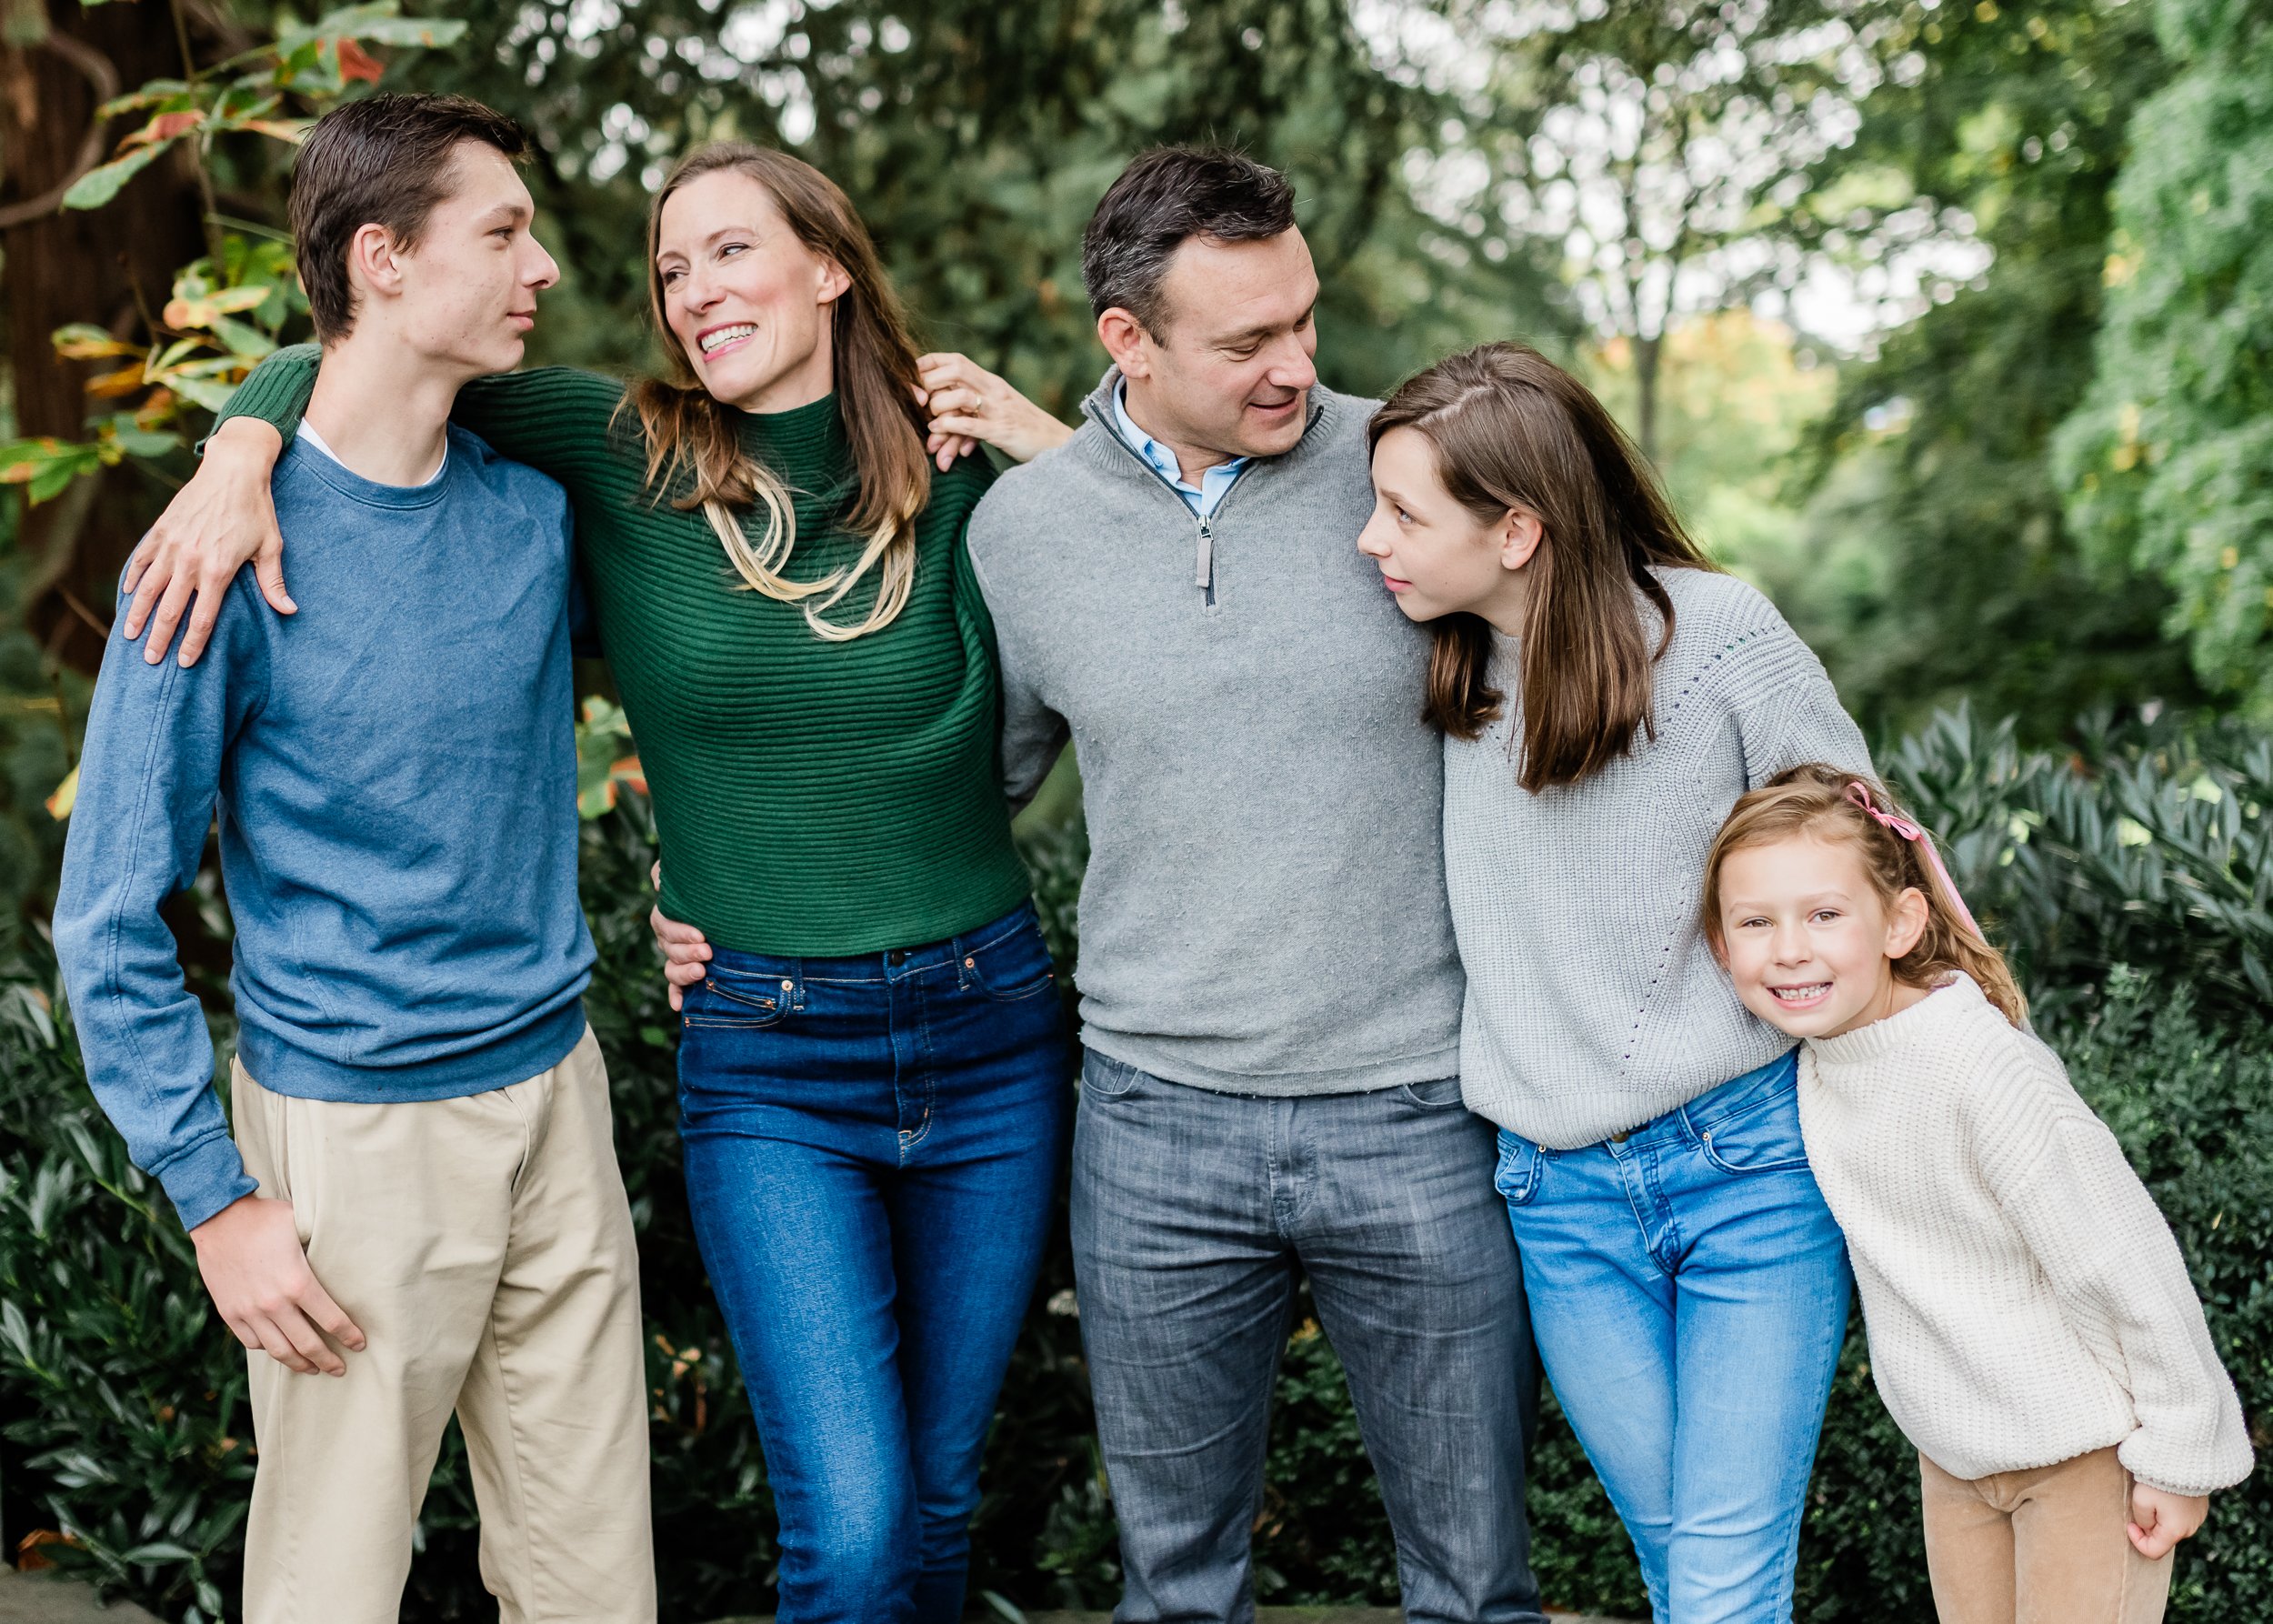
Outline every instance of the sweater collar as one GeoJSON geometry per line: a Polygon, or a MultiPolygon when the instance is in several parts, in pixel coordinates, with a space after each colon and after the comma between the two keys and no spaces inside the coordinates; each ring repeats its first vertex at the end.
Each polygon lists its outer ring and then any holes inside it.
{"type": "MultiPolygon", "coordinates": [[[[1108,366],[1096,389],[1084,400],[1083,412],[1087,420],[1076,432],[1071,447],[1098,469],[1133,474],[1152,481],[1161,477],[1137,449],[1124,439],[1115,424],[1115,396],[1122,377],[1116,366],[1108,366]]],[[[1297,460],[1337,411],[1338,399],[1320,385],[1311,388],[1306,426],[1302,437],[1285,454],[1250,458],[1248,475],[1297,460]]]]}
{"type": "Polygon", "coordinates": [[[850,454],[849,437],[839,408],[839,397],[834,392],[806,405],[776,413],[736,412],[742,448],[794,484],[804,485],[840,471],[850,454]]]}
{"type": "Polygon", "coordinates": [[[1987,999],[1976,982],[1962,972],[1952,972],[1951,977],[1908,1009],[1837,1037],[1807,1039],[1807,1051],[1819,1066],[1840,1068],[1865,1065],[1902,1051],[1928,1031],[1987,1006],[1987,999]]]}

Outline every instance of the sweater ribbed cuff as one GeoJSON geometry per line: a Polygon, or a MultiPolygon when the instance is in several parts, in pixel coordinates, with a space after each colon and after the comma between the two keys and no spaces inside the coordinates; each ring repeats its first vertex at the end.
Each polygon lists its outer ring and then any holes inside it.
{"type": "Polygon", "coordinates": [[[234,416],[255,416],[276,427],[286,446],[293,441],[311,396],[321,357],[320,346],[311,343],[283,347],[259,365],[230,396],[207,435],[196,444],[195,451],[201,457],[214,432],[234,416]]]}
{"type": "Polygon", "coordinates": [[[225,1135],[202,1140],[155,1170],[185,1229],[194,1229],[244,1196],[255,1193],[257,1187],[246,1173],[237,1146],[225,1135]]]}

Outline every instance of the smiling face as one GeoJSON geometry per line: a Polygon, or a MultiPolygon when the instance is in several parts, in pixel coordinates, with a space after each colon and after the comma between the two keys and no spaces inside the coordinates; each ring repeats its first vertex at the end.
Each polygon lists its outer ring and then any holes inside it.
{"type": "Polygon", "coordinates": [[[1383,434],[1374,450],[1371,466],[1377,503],[1357,543],[1361,552],[1377,562],[1386,586],[1407,617],[1423,622],[1462,611],[1477,613],[1510,634],[1518,631],[1527,586],[1523,574],[1543,535],[1537,516],[1513,507],[1491,518],[1479,516],[1445,488],[1436,445],[1418,428],[1400,426],[1383,434]]]}
{"type": "Polygon", "coordinates": [[[1741,1000],[1754,1013],[1794,1038],[1831,1037],[1884,1018],[1926,996],[1926,989],[1896,981],[1892,964],[1916,947],[1928,921],[1928,903],[1918,889],[1906,888],[1888,904],[1871,883],[1861,857],[1851,845],[1800,834],[1731,851],[1721,864],[1719,888],[1720,954],[1741,1000]]]}
{"type": "Polygon", "coordinates": [[[656,271],[665,320],[702,386],[719,401],[754,412],[783,411],[819,399],[834,387],[831,340],[833,310],[850,283],[843,268],[813,252],[793,231],[769,190],[749,175],[729,167],[701,174],[672,192],[662,206],[656,231],[656,271]]]}
{"type": "Polygon", "coordinates": [[[1221,459],[1280,455],[1293,448],[1307,426],[1307,392],[1317,384],[1314,310],[1319,287],[1307,244],[1297,228],[1273,237],[1233,243],[1196,236],[1177,247],[1160,286],[1163,331],[1156,335],[1126,318],[1126,343],[1106,340],[1129,383],[1132,415],[1162,440],[1221,459]]]}
{"type": "Polygon", "coordinates": [[[358,336],[365,316],[385,333],[378,342],[400,345],[468,378],[510,370],[523,360],[526,335],[534,326],[537,294],[558,280],[558,266],[532,233],[533,201],[514,164],[497,148],[465,140],[453,152],[448,189],[431,209],[413,243],[401,246],[381,226],[365,226],[350,246],[350,281],[357,295],[358,336]]]}

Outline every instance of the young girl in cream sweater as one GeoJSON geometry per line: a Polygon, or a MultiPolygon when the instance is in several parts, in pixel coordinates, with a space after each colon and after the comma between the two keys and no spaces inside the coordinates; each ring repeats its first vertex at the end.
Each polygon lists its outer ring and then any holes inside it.
{"type": "Polygon", "coordinates": [[[1817,765],[1790,769],[1737,801],[1709,854],[1704,927],[1747,1007],[1804,1043],[1798,1103],[1807,1154],[1825,1198],[1846,1234],[1867,1325],[1872,1373],[1887,1410],[1919,1450],[1931,1589],[1943,1624],[2152,1624],[2163,1615],[2173,1548],[2204,1520],[2208,1494],[2246,1478],[2253,1458],[2235,1389],[2218,1360],[2175,1239],[2111,1134],[2071,1088],[2059,1060],[2023,1028],[2024,1004],[2008,968],[1972,920],[1922,827],[1857,775],[1817,765]]]}

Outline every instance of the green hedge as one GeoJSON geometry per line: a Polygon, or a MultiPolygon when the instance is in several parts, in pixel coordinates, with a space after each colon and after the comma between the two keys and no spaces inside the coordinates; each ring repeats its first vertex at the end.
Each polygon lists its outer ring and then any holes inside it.
{"type": "MultiPolygon", "coordinates": [[[[2241,731],[2088,725],[2071,756],[2028,755],[1961,715],[1944,717],[1887,755],[1888,768],[1951,839],[1953,864],[1977,908],[2008,941],[2079,1086],[2115,1127],[2177,1229],[2263,1449],[2273,1406],[2273,1065],[2267,805],[2273,800],[2273,743],[2241,731]]],[[[241,1352],[208,1313],[187,1245],[155,1186],[133,1169],[87,1094],[44,940],[21,930],[0,937],[0,1397],[10,1538],[41,1526],[71,1534],[64,1558],[170,1617],[209,1619],[231,1612],[251,1456],[241,1352]]],[[[696,1620],[766,1606],[776,1555],[766,1479],[722,1326],[703,1278],[685,1211],[674,1123],[674,1033],[643,923],[649,846],[644,808],[632,801],[586,827],[583,881],[602,961],[587,1007],[611,1063],[621,1156],[640,1226],[654,1404],[655,1491],[666,1619],[696,1620]]],[[[976,1539],[974,1587],[1016,1607],[1111,1603],[1118,1588],[1111,1509],[1098,1466],[1062,1239],[1020,1341],[992,1442],[976,1539]]],[[[1268,1494],[1257,1535],[1257,1579],[1268,1602],[1394,1600],[1395,1559],[1332,1349],[1307,1324],[1290,1345],[1274,1422],[1268,1494]]],[[[1870,1391],[1857,1324],[1832,1400],[1803,1549],[1799,1617],[1829,1624],[1928,1620],[1913,1458],[1870,1391]]],[[[1623,1532],[1551,1402],[1532,1467],[1536,1563],[1556,1605],[1645,1612],[1623,1532]]],[[[2205,1534],[2182,1549],[2170,1618],[2187,1624],[2273,1619],[2273,1491],[2255,1482],[2218,1499],[2205,1534]]],[[[494,1618],[475,1571],[472,1499],[455,1442],[436,1472],[406,1617],[494,1618]]],[[[1085,851],[1076,825],[1026,841],[1054,948],[1071,964],[1073,903],[1085,851]]],[[[226,932],[223,912],[208,892],[176,927],[226,932]]]]}

